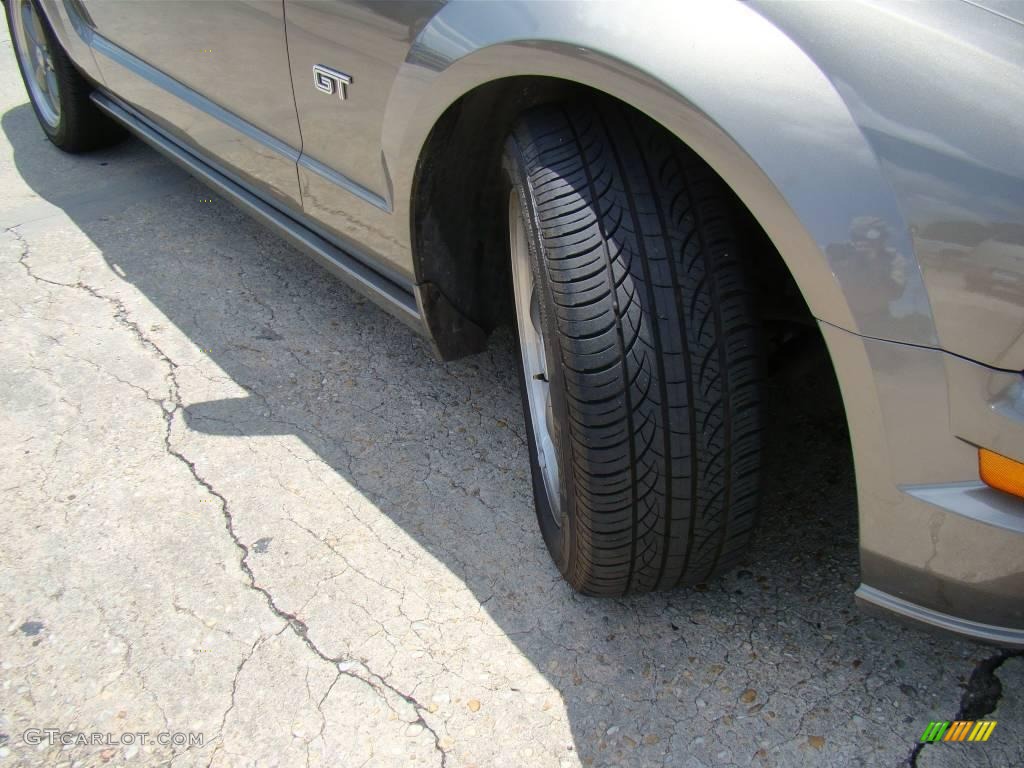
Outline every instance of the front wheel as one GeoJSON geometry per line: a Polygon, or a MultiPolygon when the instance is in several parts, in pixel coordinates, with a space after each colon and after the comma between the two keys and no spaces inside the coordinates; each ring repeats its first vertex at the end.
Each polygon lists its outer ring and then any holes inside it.
{"type": "Polygon", "coordinates": [[[564,578],[583,593],[613,596],[697,583],[736,563],[752,535],[759,501],[759,353],[746,264],[739,252],[732,197],[713,171],[663,130],[624,106],[609,102],[538,107],[521,118],[506,143],[503,162],[508,194],[508,227],[523,395],[537,515],[544,539],[564,578]]]}

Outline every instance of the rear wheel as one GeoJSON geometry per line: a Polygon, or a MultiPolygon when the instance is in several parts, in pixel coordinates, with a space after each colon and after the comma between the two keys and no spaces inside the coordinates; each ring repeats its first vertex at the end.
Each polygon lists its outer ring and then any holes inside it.
{"type": "Polygon", "coordinates": [[[606,102],[541,107],[521,117],[506,144],[503,163],[508,187],[509,237],[526,419],[538,520],[547,545],[562,574],[577,590],[596,595],[619,595],[699,582],[736,563],[751,537],[759,501],[759,354],[746,265],[739,251],[732,198],[715,173],[659,127],[622,105],[606,102]]]}
{"type": "Polygon", "coordinates": [[[47,137],[58,147],[69,152],[82,152],[113,143],[122,135],[120,129],[96,108],[89,98],[92,88],[74,66],[59,44],[36,0],[6,0],[5,9],[18,63],[32,106],[47,137]]]}

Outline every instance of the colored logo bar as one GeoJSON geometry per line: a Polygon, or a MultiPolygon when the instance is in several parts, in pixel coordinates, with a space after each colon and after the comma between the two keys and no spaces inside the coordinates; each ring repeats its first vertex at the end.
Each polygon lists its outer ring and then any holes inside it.
{"type": "Polygon", "coordinates": [[[941,741],[953,742],[972,741],[988,741],[998,721],[931,721],[920,737],[921,743],[927,743],[941,741]]]}

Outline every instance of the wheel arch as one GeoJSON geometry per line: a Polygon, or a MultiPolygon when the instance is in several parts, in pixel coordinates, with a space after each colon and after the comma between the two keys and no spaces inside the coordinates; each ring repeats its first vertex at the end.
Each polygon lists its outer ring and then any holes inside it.
{"type": "Polygon", "coordinates": [[[103,83],[102,76],[90,45],[93,29],[92,21],[80,0],[39,0],[39,4],[47,18],[56,37],[72,62],[85,77],[94,83],[103,83]]]}
{"type": "MultiPolygon", "coordinates": [[[[601,5],[511,3],[496,21],[489,5],[450,3],[420,31],[389,97],[382,140],[396,191],[395,215],[409,222],[413,266],[425,319],[443,357],[453,357],[480,349],[491,319],[476,312],[468,293],[481,287],[486,300],[499,264],[478,246],[495,232],[483,230],[466,237],[467,217],[447,212],[452,224],[445,227],[444,195],[467,198],[478,171],[481,147],[507,132],[518,111],[565,91],[587,89],[619,99],[663,126],[711,166],[739,198],[777,250],[815,318],[859,334],[930,343],[935,332],[907,226],[875,156],[836,89],[815,63],[785,34],[748,6],[720,4],[694,12],[683,5],[658,11],[657,18],[624,24],[620,13],[601,5]],[[867,282],[857,269],[865,248],[857,232],[874,224],[884,232],[886,268],[876,268],[867,282]],[[914,296],[912,319],[896,317],[878,297],[914,296]]],[[[474,216],[471,225],[490,226],[485,216],[474,216]]]]}

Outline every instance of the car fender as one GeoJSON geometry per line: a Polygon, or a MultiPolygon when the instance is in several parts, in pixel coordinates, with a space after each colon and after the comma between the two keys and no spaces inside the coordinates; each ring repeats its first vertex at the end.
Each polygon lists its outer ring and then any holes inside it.
{"type": "Polygon", "coordinates": [[[396,78],[386,108],[381,146],[396,189],[395,214],[408,222],[416,165],[433,126],[451,104],[477,87],[509,76],[534,75],[568,79],[610,94],[652,117],[698,153],[740,197],[777,247],[816,319],[864,335],[931,346],[936,344],[934,325],[906,221],[872,150],[832,83],[800,47],[764,17],[743,4],[637,4],[624,14],[620,5],[586,2],[493,4],[455,1],[447,4],[420,30],[396,78]]]}

